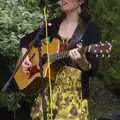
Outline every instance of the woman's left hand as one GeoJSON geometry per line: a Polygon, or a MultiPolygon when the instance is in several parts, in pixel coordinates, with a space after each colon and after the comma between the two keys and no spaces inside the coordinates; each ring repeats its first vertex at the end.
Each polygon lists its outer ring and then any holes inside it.
{"type": "Polygon", "coordinates": [[[85,54],[85,50],[82,50],[82,45],[81,44],[77,44],[77,48],[75,48],[69,51],[69,55],[72,60],[76,61],[76,62],[80,68],[84,71],[87,71],[91,69],[92,65],[88,62],[86,57],[85,54]]]}
{"type": "Polygon", "coordinates": [[[75,48],[69,51],[69,55],[72,60],[75,60],[83,58],[82,57],[80,53],[81,52],[79,52],[82,47],[82,45],[81,44],[77,44],[77,48],[75,48]]]}

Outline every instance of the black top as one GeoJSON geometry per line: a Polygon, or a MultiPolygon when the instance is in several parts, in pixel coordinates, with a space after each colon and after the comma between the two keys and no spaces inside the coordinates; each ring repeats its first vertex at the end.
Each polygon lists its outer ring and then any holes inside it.
{"type": "MultiPolygon", "coordinates": [[[[94,57],[96,56],[92,54],[87,54],[87,58],[88,60],[92,65],[92,69],[86,72],[82,71],[82,80],[83,96],[84,98],[88,97],[89,93],[89,77],[93,77],[96,73],[98,66],[98,58],[94,57]]],[[[92,44],[99,43],[101,39],[101,35],[100,30],[94,23],[89,22],[86,28],[84,35],[82,37],[82,42],[84,45],[88,45],[92,44]]],[[[39,43],[41,39],[45,38],[45,31],[43,28],[43,32],[40,34],[39,35],[40,28],[37,29],[31,33],[27,34],[21,39],[20,43],[20,47],[23,48],[28,48],[28,46],[30,42],[31,41],[36,38],[38,39],[35,41],[39,41],[39,43]]],[[[57,33],[58,33],[59,28],[60,24],[62,21],[62,19],[57,18],[53,20],[52,19],[49,23],[48,21],[48,36],[53,37],[59,37],[57,33]]],[[[74,38],[74,35],[73,36],[74,38]]],[[[78,36],[79,38],[79,35],[78,36]]]]}

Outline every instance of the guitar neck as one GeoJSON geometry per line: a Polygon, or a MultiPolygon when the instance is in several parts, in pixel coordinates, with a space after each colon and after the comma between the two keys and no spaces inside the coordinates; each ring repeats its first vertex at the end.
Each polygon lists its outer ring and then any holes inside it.
{"type": "Polygon", "coordinates": [[[50,55],[50,60],[51,62],[55,62],[57,60],[61,60],[67,58],[69,58],[69,51],[64,51],[50,55]]]}
{"type": "MultiPolygon", "coordinates": [[[[56,60],[60,60],[71,57],[69,55],[69,49],[68,51],[66,50],[64,51],[50,55],[50,60],[51,62],[55,62],[56,60]]],[[[90,44],[89,46],[86,46],[82,48],[83,50],[84,48],[85,52],[91,52],[87,50],[90,50],[90,46],[91,48],[90,44]]]]}
{"type": "MultiPolygon", "coordinates": [[[[80,51],[81,56],[85,53],[100,54],[98,53],[102,54],[105,53],[109,54],[111,50],[111,45],[108,43],[104,43],[106,44],[94,44],[86,46],[81,47],[83,48],[78,48],[79,53],[80,51]]],[[[67,51],[68,50],[64,51],[50,55],[50,61],[53,62],[57,60],[68,58],[70,57],[69,54],[69,50],[67,51]]]]}

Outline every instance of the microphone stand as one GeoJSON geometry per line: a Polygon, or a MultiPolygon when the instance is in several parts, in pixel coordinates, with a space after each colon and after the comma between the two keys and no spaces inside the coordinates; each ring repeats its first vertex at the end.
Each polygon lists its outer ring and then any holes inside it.
{"type": "MultiPolygon", "coordinates": [[[[40,84],[41,87],[39,93],[41,97],[42,103],[43,116],[43,120],[48,120],[47,111],[47,102],[45,96],[46,81],[43,77],[43,72],[42,61],[43,63],[42,58],[42,53],[41,55],[42,51],[41,48],[38,44],[39,58],[39,64],[41,77],[40,78],[41,83],[40,81],[41,86],[40,84]]],[[[44,13],[44,15],[45,19],[44,17],[45,21],[44,19],[45,23],[45,40],[47,41],[47,45],[48,43],[47,39],[48,41],[48,30],[47,15],[47,0],[44,0],[44,9],[43,7],[44,13]]],[[[47,57],[49,60],[49,55],[47,53],[48,57],[47,57]]],[[[47,47],[48,50],[48,45],[47,47]]]]}
{"type": "MultiPolygon", "coordinates": [[[[44,78],[43,77],[43,66],[42,68],[43,63],[42,59],[42,55],[41,52],[42,54],[41,45],[41,41],[39,39],[40,34],[38,34],[37,37],[36,41],[37,40],[39,41],[37,41],[35,46],[38,48],[38,53],[39,51],[38,56],[39,54],[39,60],[40,74],[41,75],[39,79],[40,79],[40,88],[39,93],[41,97],[42,103],[43,117],[44,120],[47,120],[47,105],[45,95],[46,82],[44,78]]],[[[34,107],[38,107],[40,106],[36,106],[34,107]]]]}

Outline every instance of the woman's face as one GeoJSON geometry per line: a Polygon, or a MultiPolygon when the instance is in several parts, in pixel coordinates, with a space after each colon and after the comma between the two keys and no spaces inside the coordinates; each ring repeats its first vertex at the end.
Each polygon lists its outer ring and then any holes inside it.
{"type": "Polygon", "coordinates": [[[59,0],[62,11],[66,13],[67,12],[73,11],[79,9],[80,6],[83,2],[83,0],[60,0],[60,2],[59,0]]]}

